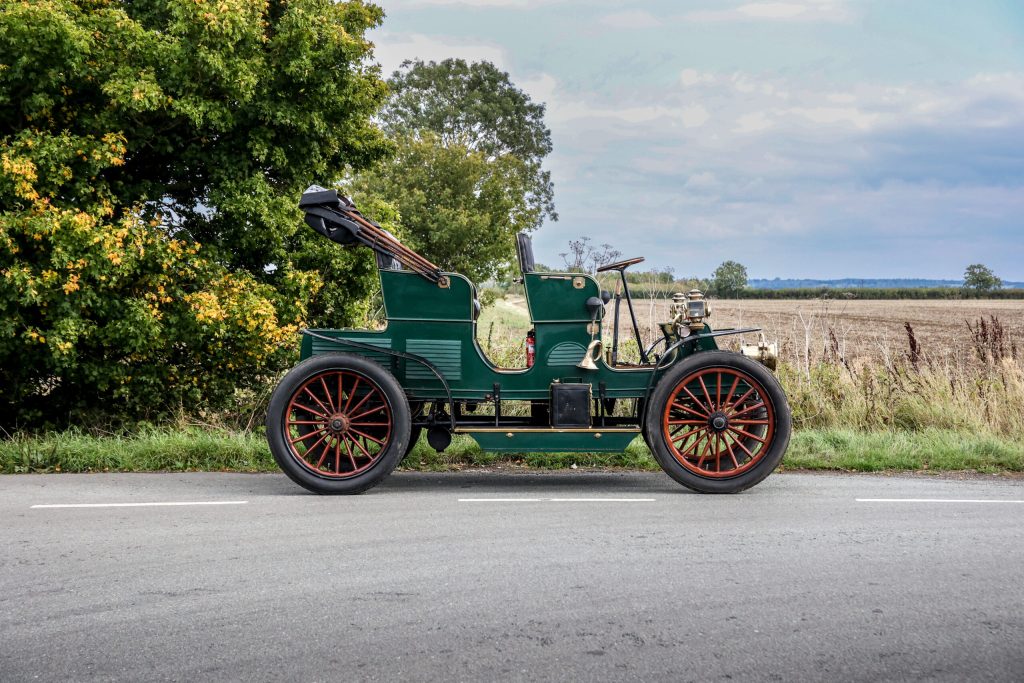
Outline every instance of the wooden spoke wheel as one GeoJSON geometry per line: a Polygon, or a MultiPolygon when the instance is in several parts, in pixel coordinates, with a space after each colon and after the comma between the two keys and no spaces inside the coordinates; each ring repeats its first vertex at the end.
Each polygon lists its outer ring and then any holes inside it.
{"type": "Polygon", "coordinates": [[[409,444],[411,419],[407,399],[394,377],[378,364],[367,359],[347,354],[329,354],[308,359],[287,374],[274,392],[268,410],[267,430],[272,452],[281,469],[300,485],[319,493],[359,493],[373,486],[390,473],[405,454],[409,444]]]}
{"type": "Polygon", "coordinates": [[[735,353],[723,352],[699,352],[669,369],[655,387],[645,421],[645,436],[655,457],[668,474],[684,485],[703,492],[735,492],[743,490],[761,481],[777,467],[788,445],[791,429],[790,411],[782,390],[774,376],[762,366],[735,353]]]}

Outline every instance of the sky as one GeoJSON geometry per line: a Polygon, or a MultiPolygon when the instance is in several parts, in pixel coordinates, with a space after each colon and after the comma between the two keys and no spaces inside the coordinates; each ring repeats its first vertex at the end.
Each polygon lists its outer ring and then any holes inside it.
{"type": "Polygon", "coordinates": [[[597,244],[610,243],[627,257],[646,256],[644,267],[672,267],[677,276],[708,276],[723,260],[739,260],[752,278],[961,278],[968,263],[985,263],[1005,280],[1024,281],[1024,2],[925,0],[749,0],[616,2],[597,0],[377,0],[387,14],[382,27],[370,34],[386,76],[405,59],[440,60],[449,57],[492,61],[536,102],[544,102],[554,147],[545,164],[552,174],[559,221],[546,223],[533,235],[537,261],[556,267],[569,240],[587,235],[597,244]]]}

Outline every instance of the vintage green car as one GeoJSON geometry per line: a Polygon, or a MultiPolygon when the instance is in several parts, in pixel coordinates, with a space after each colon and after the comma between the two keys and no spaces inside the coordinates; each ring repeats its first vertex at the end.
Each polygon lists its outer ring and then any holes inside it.
{"type": "Polygon", "coordinates": [[[381,481],[395,468],[425,431],[429,445],[443,451],[455,433],[471,436],[485,451],[616,452],[642,435],[664,471],[681,484],[701,492],[738,492],[759,483],[777,467],[789,443],[792,417],[785,395],[769,368],[774,368],[774,347],[763,341],[735,352],[719,350],[714,338],[756,329],[712,331],[707,324],[708,304],[698,290],[673,296],[673,319],[662,324],[662,337],[650,349],[642,346],[624,271],[642,258],[605,265],[600,270],[618,272],[611,348],[602,353],[602,327],[610,294],[589,274],[536,272],[529,236],[519,234],[516,248],[532,325],[527,337],[527,368],[499,368],[486,357],[477,340],[478,301],[475,285],[461,274],[444,272],[362,215],[346,197],[315,186],[305,192],[300,203],[307,225],[343,246],[366,246],[375,250],[387,324],[384,330],[330,329],[303,330],[301,362],[284,377],[273,393],[268,409],[267,436],[273,455],[284,472],[301,486],[321,494],[360,493],[381,481]],[[619,362],[618,319],[624,292],[640,356],[637,363],[619,362]]]}

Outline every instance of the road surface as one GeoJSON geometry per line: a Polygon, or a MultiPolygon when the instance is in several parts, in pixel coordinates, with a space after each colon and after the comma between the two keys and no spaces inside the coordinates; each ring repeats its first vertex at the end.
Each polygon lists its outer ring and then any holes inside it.
{"type": "Polygon", "coordinates": [[[524,474],[506,473],[397,473],[376,489],[358,497],[320,497],[304,492],[281,475],[171,474],[18,475],[0,477],[0,680],[674,680],[1024,680],[1024,484],[1021,480],[778,474],[739,496],[691,494],[661,474],[580,472],[524,474]]]}

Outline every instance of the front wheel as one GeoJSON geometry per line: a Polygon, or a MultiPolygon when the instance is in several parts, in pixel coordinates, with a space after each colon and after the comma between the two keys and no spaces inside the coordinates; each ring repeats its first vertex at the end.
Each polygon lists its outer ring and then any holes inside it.
{"type": "Polygon", "coordinates": [[[377,484],[392,471],[406,453],[409,444],[411,420],[408,402],[403,391],[393,376],[378,364],[365,358],[348,354],[326,354],[307,359],[289,372],[274,391],[268,408],[267,436],[271,451],[280,467],[293,481],[314,492],[324,494],[359,494],[377,484]]]}
{"type": "Polygon", "coordinates": [[[681,484],[697,491],[711,493],[734,493],[750,488],[768,476],[780,463],[790,441],[792,418],[783,390],[773,375],[761,365],[736,353],[717,351],[696,353],[669,369],[654,390],[645,416],[644,434],[654,456],[666,473],[681,484]]]}

